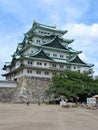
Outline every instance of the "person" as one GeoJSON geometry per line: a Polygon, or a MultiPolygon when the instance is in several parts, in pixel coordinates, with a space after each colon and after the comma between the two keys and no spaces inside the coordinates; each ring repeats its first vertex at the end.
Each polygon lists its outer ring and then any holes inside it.
{"type": "Polygon", "coordinates": [[[29,106],[29,99],[27,102],[27,106],[29,106]]]}
{"type": "Polygon", "coordinates": [[[38,105],[40,106],[40,101],[38,101],[38,105]]]}

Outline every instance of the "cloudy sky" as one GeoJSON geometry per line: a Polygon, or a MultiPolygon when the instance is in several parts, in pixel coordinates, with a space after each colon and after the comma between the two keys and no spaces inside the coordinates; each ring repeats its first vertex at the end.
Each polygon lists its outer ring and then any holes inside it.
{"type": "MultiPolygon", "coordinates": [[[[94,71],[95,71],[94,75],[98,75],[98,51],[97,53],[98,47],[98,1],[96,0],[0,0],[0,76],[2,72],[3,74],[2,68],[5,62],[7,61],[11,61],[11,55],[14,53],[18,43],[22,41],[24,37],[24,33],[28,31],[31,27],[33,23],[33,20],[36,19],[36,21],[43,24],[52,25],[56,24],[58,29],[63,29],[68,30],[68,33],[64,35],[64,38],[74,39],[75,40],[70,46],[74,49],[78,50],[82,50],[82,54],[80,56],[85,62],[94,64],[94,71]]],[[[1,75],[0,79],[2,79],[1,75]]]]}

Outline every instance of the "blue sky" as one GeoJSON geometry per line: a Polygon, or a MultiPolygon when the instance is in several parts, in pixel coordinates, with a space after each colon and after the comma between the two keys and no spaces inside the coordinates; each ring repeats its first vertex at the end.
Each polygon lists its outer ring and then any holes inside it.
{"type": "MultiPolygon", "coordinates": [[[[68,30],[68,33],[64,35],[64,38],[74,39],[75,40],[70,46],[74,49],[78,50],[82,50],[82,54],[80,56],[85,62],[90,63],[95,63],[94,70],[95,71],[94,75],[98,75],[98,51],[97,53],[98,47],[98,1],[96,0],[0,0],[0,68],[1,70],[3,66],[6,61],[11,61],[11,55],[14,53],[18,43],[22,41],[24,37],[24,33],[28,31],[31,27],[35,18],[37,22],[38,22],[49,25],[53,25],[56,24],[58,29],[63,29],[68,30]]],[[[1,71],[0,69],[0,74],[5,72],[1,71]]],[[[3,78],[1,77],[0,77],[1,80],[3,78]]]]}

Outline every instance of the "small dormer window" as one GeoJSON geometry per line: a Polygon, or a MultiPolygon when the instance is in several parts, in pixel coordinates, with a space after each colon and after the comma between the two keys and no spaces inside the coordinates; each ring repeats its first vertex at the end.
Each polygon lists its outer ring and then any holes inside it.
{"type": "Polygon", "coordinates": [[[47,71],[45,71],[45,75],[49,75],[49,72],[47,71]]]}
{"type": "Polygon", "coordinates": [[[63,68],[65,66],[61,65],[60,64],[60,68],[63,68]]]}
{"type": "Polygon", "coordinates": [[[46,53],[47,56],[50,56],[50,53],[46,53]]]}
{"type": "Polygon", "coordinates": [[[70,58],[68,57],[70,56],[66,56],[66,59],[70,58]]]}
{"type": "Polygon", "coordinates": [[[44,66],[48,65],[46,64],[48,63],[44,63],[44,66]]]}
{"type": "Polygon", "coordinates": [[[75,65],[74,68],[75,69],[76,69],[75,65]]]}
{"type": "Polygon", "coordinates": [[[52,67],[55,68],[56,68],[56,64],[52,64],[52,67]]]}
{"type": "Polygon", "coordinates": [[[63,58],[63,55],[60,55],[60,58],[63,58]]]}
{"type": "Polygon", "coordinates": [[[31,50],[31,53],[33,53],[33,50],[31,50]]]}
{"type": "Polygon", "coordinates": [[[38,43],[40,43],[40,40],[37,40],[38,43]]]}
{"type": "Polygon", "coordinates": [[[41,72],[42,71],[38,70],[37,69],[36,74],[41,74],[41,72]]]}
{"type": "Polygon", "coordinates": [[[53,54],[53,57],[57,57],[57,54],[53,54]]]}

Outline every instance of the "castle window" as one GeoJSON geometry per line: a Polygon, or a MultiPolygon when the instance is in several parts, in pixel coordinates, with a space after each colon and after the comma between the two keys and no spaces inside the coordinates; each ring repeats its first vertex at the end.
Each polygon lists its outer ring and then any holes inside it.
{"type": "Polygon", "coordinates": [[[48,64],[44,63],[44,67],[45,66],[48,64]]]}
{"type": "Polygon", "coordinates": [[[32,70],[30,70],[30,73],[32,73],[32,70]]]}
{"type": "Polygon", "coordinates": [[[67,60],[69,57],[70,56],[66,56],[67,60]]]}
{"type": "Polygon", "coordinates": [[[75,65],[74,68],[75,69],[76,69],[75,65]]]}
{"type": "Polygon", "coordinates": [[[46,53],[47,56],[50,56],[50,53],[46,53]]]}
{"type": "Polygon", "coordinates": [[[52,67],[56,68],[56,64],[52,64],[52,67]]]}
{"type": "Polygon", "coordinates": [[[49,75],[49,71],[48,73],[46,70],[45,75],[49,75]]]}
{"type": "Polygon", "coordinates": [[[63,55],[60,55],[60,58],[63,58],[63,55]]]}
{"type": "Polygon", "coordinates": [[[57,54],[53,54],[53,57],[57,57],[57,54]]]}
{"type": "Polygon", "coordinates": [[[37,40],[38,43],[40,43],[40,40],[37,40]]]}
{"type": "Polygon", "coordinates": [[[32,61],[28,61],[28,64],[32,64],[32,61]]]}
{"type": "Polygon", "coordinates": [[[60,64],[60,68],[63,68],[65,66],[61,65],[60,64]]]}
{"type": "Polygon", "coordinates": [[[41,71],[37,70],[36,73],[37,74],[41,74],[41,71]]]}
{"type": "Polygon", "coordinates": [[[32,73],[32,70],[27,70],[27,73],[32,73]]]}
{"type": "Polygon", "coordinates": [[[70,66],[67,66],[67,69],[70,69],[70,66]]]}
{"type": "Polygon", "coordinates": [[[54,72],[53,71],[52,75],[56,75],[58,73],[54,72]]]}
{"type": "Polygon", "coordinates": [[[31,50],[31,53],[33,53],[33,50],[31,50]]]}
{"type": "Polygon", "coordinates": [[[77,71],[80,72],[80,70],[77,71]]]}
{"type": "Polygon", "coordinates": [[[42,65],[42,63],[41,62],[37,62],[37,65],[42,65]]]}

